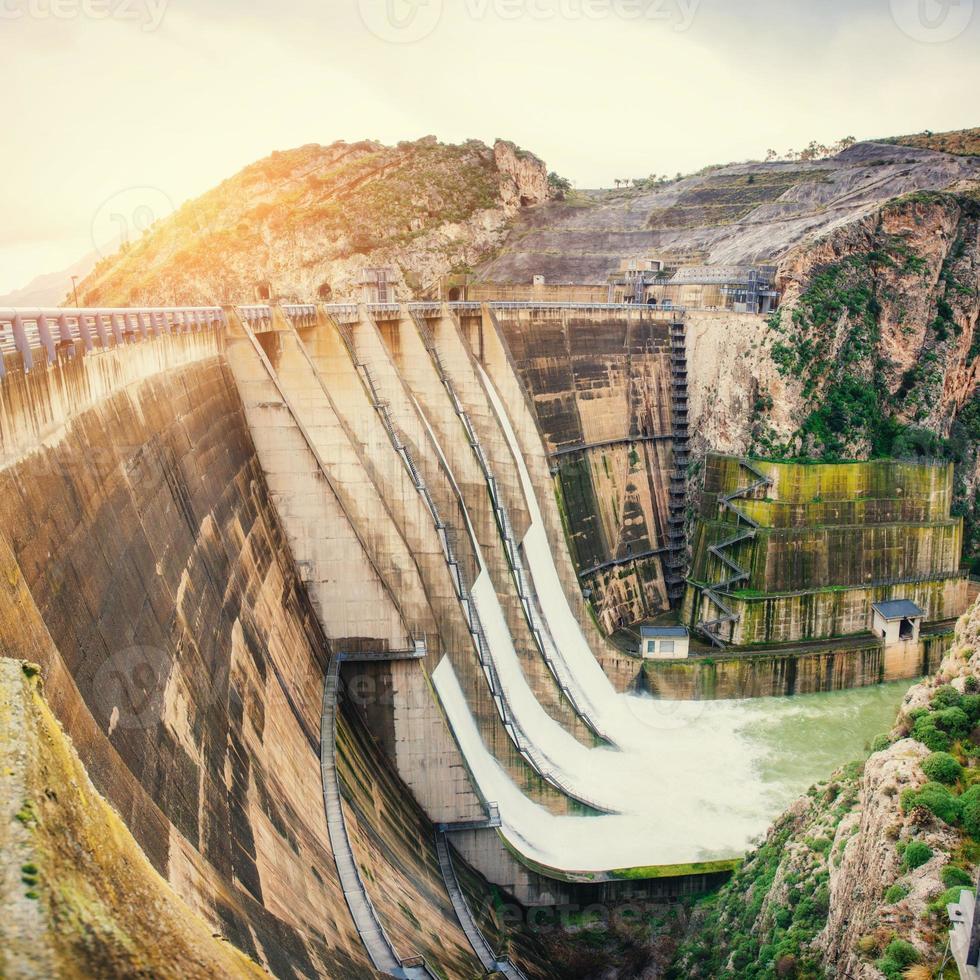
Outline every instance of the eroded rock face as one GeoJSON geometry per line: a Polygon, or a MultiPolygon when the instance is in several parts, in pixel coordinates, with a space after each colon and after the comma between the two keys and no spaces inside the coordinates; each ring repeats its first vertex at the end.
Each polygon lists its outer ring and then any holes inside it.
{"type": "MultiPolygon", "coordinates": [[[[940,875],[961,842],[963,834],[920,807],[903,814],[900,803],[902,790],[921,786],[926,780],[920,764],[930,751],[912,738],[900,738],[890,748],[872,755],[865,766],[858,807],[838,827],[837,841],[847,840],[840,866],[831,872],[831,905],[826,929],[818,943],[833,977],[878,978],[881,974],[861,951],[861,942],[894,934],[914,944],[926,961],[935,955],[936,927],[926,907],[945,891],[940,875]],[[897,844],[914,838],[932,848],[933,856],[921,866],[910,871],[903,868],[897,844]],[[885,891],[897,882],[908,889],[908,895],[895,902],[886,901],[885,891]]],[[[938,687],[948,683],[963,692],[969,678],[980,678],[980,603],[974,605],[957,625],[955,645],[934,677],[910,689],[904,701],[894,736],[906,735],[911,725],[909,712],[927,705],[938,687]]]]}
{"type": "Polygon", "coordinates": [[[494,159],[501,176],[501,198],[505,207],[525,207],[542,203],[548,199],[549,193],[546,168],[543,162],[534,155],[519,149],[512,142],[499,140],[494,144],[494,159]]]}
{"type": "MultiPolygon", "coordinates": [[[[783,292],[781,324],[788,333],[804,331],[814,343],[821,343],[825,361],[851,353],[848,346],[860,316],[875,318],[877,330],[869,331],[870,348],[852,369],[871,385],[883,380],[896,418],[948,435],[954,417],[973,396],[980,374],[975,342],[980,304],[980,212],[971,198],[934,193],[900,199],[818,241],[795,249],[780,263],[777,281],[783,292]],[[810,302],[817,275],[828,270],[851,269],[854,273],[825,288],[828,313],[840,315],[816,323],[810,302]],[[848,297],[847,290],[868,290],[871,305],[861,305],[861,296],[848,297]],[[839,299],[840,309],[829,304],[839,299]]],[[[829,371],[799,405],[807,408],[839,374],[829,371]]],[[[800,420],[799,412],[772,419],[776,428],[786,437],[800,420]]],[[[796,384],[805,385],[805,374],[796,384]]]]}
{"type": "Polygon", "coordinates": [[[878,953],[892,932],[917,946],[925,959],[933,954],[932,946],[923,936],[934,927],[921,919],[929,903],[944,890],[938,875],[961,836],[957,831],[920,809],[903,815],[900,808],[901,792],[927,782],[920,763],[930,754],[927,748],[917,741],[902,739],[885,751],[873,754],[865,767],[857,808],[846,816],[838,826],[835,841],[843,856],[839,866],[830,870],[830,909],[826,930],[818,940],[831,976],[854,978],[879,978],[881,974],[866,951],[862,956],[862,938],[874,937],[878,953]],[[929,846],[934,856],[913,871],[903,868],[898,846],[913,839],[929,846]],[[884,893],[898,882],[909,894],[896,902],[888,902],[884,893]]]}

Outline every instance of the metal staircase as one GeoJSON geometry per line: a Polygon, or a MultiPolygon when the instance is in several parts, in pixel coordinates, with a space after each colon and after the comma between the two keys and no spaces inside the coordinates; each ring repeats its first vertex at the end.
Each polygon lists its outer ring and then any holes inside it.
{"type": "Polygon", "coordinates": [[[666,581],[668,597],[672,605],[682,600],[685,586],[686,546],[685,519],[689,437],[688,392],[685,325],[681,320],[671,323],[671,394],[674,468],[670,478],[667,541],[669,552],[666,562],[666,581]]]}
{"type": "Polygon", "coordinates": [[[470,944],[487,974],[501,974],[511,980],[527,980],[525,974],[506,957],[499,957],[494,951],[474,920],[454,869],[448,840],[445,831],[436,831],[436,847],[440,870],[459,922],[470,944]]]}
{"type": "Polygon", "coordinates": [[[413,956],[403,960],[397,955],[363,883],[347,830],[343,811],[340,781],[336,766],[336,719],[338,707],[340,682],[339,673],[343,654],[335,654],[328,665],[323,692],[320,743],[322,788],[328,833],[341,887],[357,931],[375,969],[384,975],[413,980],[425,980],[436,975],[421,956],[413,956]]]}
{"type": "Polygon", "coordinates": [[[710,619],[698,621],[695,628],[714,645],[723,648],[730,642],[734,632],[734,627],[741,617],[726,602],[722,595],[735,585],[750,580],[750,572],[728,553],[746,541],[755,540],[759,524],[735,504],[736,500],[748,497],[760,488],[772,485],[772,479],[764,474],[747,460],[739,460],[739,466],[749,471],[756,479],[749,484],[721,497],[719,501],[719,510],[728,510],[736,516],[736,532],[729,538],[709,547],[708,552],[721,564],[723,577],[701,588],[701,595],[709,600],[720,614],[710,619]],[[721,636],[722,627],[730,626],[728,638],[721,636]]]}

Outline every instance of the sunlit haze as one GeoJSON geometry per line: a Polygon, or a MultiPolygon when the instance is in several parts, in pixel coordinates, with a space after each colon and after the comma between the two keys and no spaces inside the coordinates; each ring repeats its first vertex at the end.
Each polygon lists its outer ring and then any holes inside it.
{"type": "MultiPolygon", "coordinates": [[[[5,59],[4,142],[5,178],[0,189],[0,292],[20,287],[37,274],[58,271],[105,242],[115,197],[137,187],[175,207],[272,151],[308,143],[371,138],[388,143],[435,133],[443,141],[508,138],[538,154],[579,187],[611,186],[616,178],[691,171],[710,163],[762,157],[770,146],[781,151],[851,135],[862,138],[975,125],[975,94],[980,86],[977,17],[948,41],[923,35],[903,12],[904,0],[823,3],[714,0],[532,0],[242,0],[0,0],[0,31],[5,59]]],[[[958,17],[972,17],[973,3],[962,3],[958,17]]]]}

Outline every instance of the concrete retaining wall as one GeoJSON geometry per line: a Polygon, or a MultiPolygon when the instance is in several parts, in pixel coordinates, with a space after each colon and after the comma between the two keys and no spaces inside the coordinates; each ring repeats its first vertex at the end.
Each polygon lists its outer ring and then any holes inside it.
{"type": "Polygon", "coordinates": [[[869,641],[864,644],[835,646],[831,643],[817,650],[718,654],[710,658],[699,658],[683,661],[644,661],[642,682],[650,693],[669,700],[733,699],[806,694],[848,689],[896,680],[911,680],[935,671],[952,642],[952,633],[924,636],[920,641],[904,643],[885,649],[879,641],[869,641]]]}

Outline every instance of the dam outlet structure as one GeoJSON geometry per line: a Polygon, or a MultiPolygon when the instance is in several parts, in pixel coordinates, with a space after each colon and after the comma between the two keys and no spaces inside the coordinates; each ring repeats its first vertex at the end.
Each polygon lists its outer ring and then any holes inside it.
{"type": "Polygon", "coordinates": [[[533,929],[507,928],[491,912],[501,893],[524,907],[670,901],[720,883],[798,783],[772,784],[761,775],[773,751],[752,734],[760,708],[724,698],[723,660],[745,653],[802,663],[814,642],[878,650],[878,681],[927,662],[965,598],[948,469],[893,463],[811,468],[709,455],[689,574],[685,525],[689,491],[688,339],[684,311],[637,305],[422,302],[0,311],[0,611],[4,657],[2,717],[22,719],[5,741],[12,788],[0,795],[16,829],[1,841],[10,918],[0,929],[11,962],[33,963],[35,976],[80,963],[92,974],[139,969],[189,977],[263,970],[280,977],[555,977],[553,962],[533,929]],[[611,638],[644,622],[679,616],[704,642],[689,662],[647,663],[611,638]],[[167,907],[166,966],[146,962],[117,938],[133,926],[126,887],[167,907]],[[900,620],[901,653],[871,632],[897,599],[922,609],[914,640],[900,620]],[[36,898],[9,889],[14,864],[41,868],[36,898]],[[74,840],[79,870],[68,880],[50,841],[74,840]],[[105,861],[127,868],[125,888],[92,884],[105,861]],[[709,691],[704,671],[709,649],[718,675],[709,691]],[[851,558],[831,563],[847,534],[851,558]]]}

